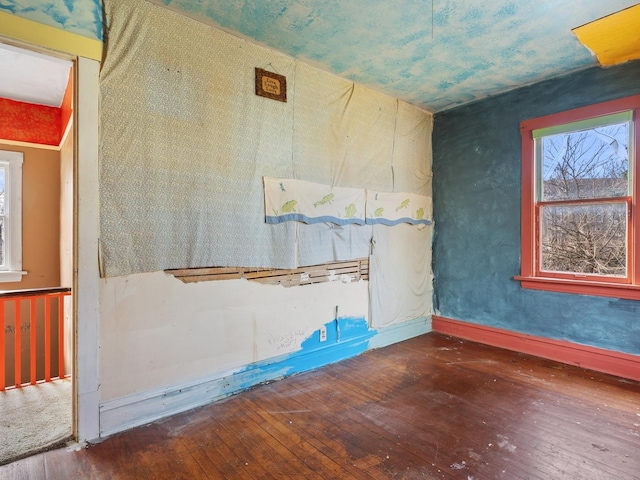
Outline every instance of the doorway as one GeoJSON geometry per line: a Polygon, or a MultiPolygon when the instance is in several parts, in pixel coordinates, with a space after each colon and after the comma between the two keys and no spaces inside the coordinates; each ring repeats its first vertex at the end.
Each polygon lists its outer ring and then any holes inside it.
{"type": "Polygon", "coordinates": [[[73,399],[74,333],[72,287],[74,283],[74,176],[75,154],[73,94],[74,59],[17,44],[1,41],[0,46],[1,67],[0,84],[0,106],[4,120],[0,126],[0,353],[0,436],[0,465],[72,439],[74,432],[73,399]],[[10,168],[9,158],[20,164],[20,175],[10,168]]]}

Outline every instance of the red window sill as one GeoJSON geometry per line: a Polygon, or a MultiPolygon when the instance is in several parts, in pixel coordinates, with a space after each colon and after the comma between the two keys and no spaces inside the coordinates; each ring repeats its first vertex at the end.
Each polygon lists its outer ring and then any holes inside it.
{"type": "Polygon", "coordinates": [[[533,277],[515,276],[514,279],[520,281],[522,288],[528,289],[568,293],[586,295],[611,297],[623,299],[640,300],[640,285],[621,284],[601,282],[562,279],[543,277],[533,277]]]}

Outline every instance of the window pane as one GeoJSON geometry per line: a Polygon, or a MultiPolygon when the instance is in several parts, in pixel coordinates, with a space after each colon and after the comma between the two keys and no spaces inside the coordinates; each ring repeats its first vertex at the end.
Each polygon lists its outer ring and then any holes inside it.
{"type": "Polygon", "coordinates": [[[628,149],[630,133],[630,121],[579,131],[547,136],[540,139],[542,143],[542,201],[619,197],[628,195],[629,189],[628,175],[629,171],[628,149]]]}
{"type": "Polygon", "coordinates": [[[611,203],[607,204],[573,205],[563,206],[541,206],[541,270],[559,272],[593,274],[609,276],[626,276],[627,228],[627,203],[611,203]]]}

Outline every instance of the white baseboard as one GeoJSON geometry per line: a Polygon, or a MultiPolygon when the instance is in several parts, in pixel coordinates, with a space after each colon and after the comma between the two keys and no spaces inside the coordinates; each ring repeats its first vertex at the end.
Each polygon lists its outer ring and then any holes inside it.
{"type": "Polygon", "coordinates": [[[232,371],[220,372],[214,376],[183,384],[141,393],[100,403],[100,434],[102,438],[216,401],[247,389],[258,384],[279,379],[291,374],[310,370],[351,357],[368,350],[384,347],[431,331],[431,317],[426,317],[396,324],[376,330],[370,331],[368,335],[352,337],[333,344],[316,348],[298,355],[294,354],[273,358],[267,361],[249,365],[232,371]]]}
{"type": "Polygon", "coordinates": [[[431,316],[420,318],[387,326],[377,330],[377,334],[370,339],[369,344],[369,350],[380,348],[412,338],[432,331],[432,323],[431,316]]]}

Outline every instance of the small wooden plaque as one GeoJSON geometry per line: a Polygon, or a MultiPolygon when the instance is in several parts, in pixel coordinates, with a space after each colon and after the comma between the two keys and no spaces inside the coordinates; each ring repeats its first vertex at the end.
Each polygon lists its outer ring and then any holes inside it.
{"type": "Polygon", "coordinates": [[[283,102],[287,102],[286,93],[286,77],[257,67],[255,69],[255,91],[256,95],[276,100],[283,102]]]}

